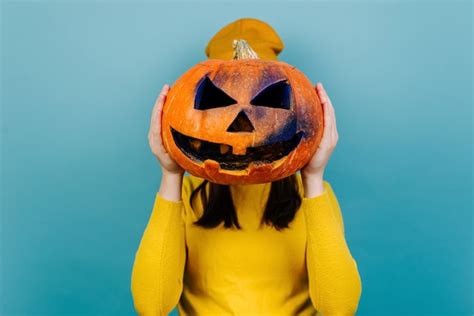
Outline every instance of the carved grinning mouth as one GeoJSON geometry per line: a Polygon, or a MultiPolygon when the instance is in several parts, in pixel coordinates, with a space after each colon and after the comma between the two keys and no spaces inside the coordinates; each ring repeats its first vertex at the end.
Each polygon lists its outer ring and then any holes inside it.
{"type": "Polygon", "coordinates": [[[218,162],[222,169],[231,170],[241,170],[247,168],[250,163],[270,163],[286,156],[296,148],[300,142],[304,133],[301,131],[297,133],[290,139],[269,144],[253,147],[247,147],[246,154],[242,155],[236,155],[232,153],[232,147],[226,144],[222,144],[201,140],[185,135],[172,128],[171,131],[175,143],[186,156],[195,161],[203,162],[208,159],[218,162]]]}

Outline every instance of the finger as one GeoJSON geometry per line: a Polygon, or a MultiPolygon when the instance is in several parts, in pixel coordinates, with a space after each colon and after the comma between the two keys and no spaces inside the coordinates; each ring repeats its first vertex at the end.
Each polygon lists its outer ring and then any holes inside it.
{"type": "Polygon", "coordinates": [[[338,136],[337,125],[337,121],[336,117],[335,108],[331,100],[330,100],[329,104],[331,109],[332,114],[332,118],[333,124],[332,122],[333,130],[333,135],[334,139],[333,139],[336,144],[338,136]]]}
{"type": "Polygon", "coordinates": [[[336,118],[335,111],[334,107],[331,105],[332,107],[332,111],[333,115],[332,113],[333,121],[333,132],[334,142],[337,142],[338,135],[337,128],[336,118]]]}
{"type": "Polygon", "coordinates": [[[169,85],[165,84],[155,102],[155,104],[152,111],[151,118],[150,127],[150,131],[154,133],[161,130],[161,118],[162,110],[167,93],[169,89],[169,85]]]}
{"type": "Polygon", "coordinates": [[[318,94],[319,97],[322,103],[325,103],[330,102],[329,98],[322,83],[319,82],[316,86],[318,94]]]}
{"type": "Polygon", "coordinates": [[[328,104],[329,109],[331,117],[331,123],[332,121],[331,127],[332,125],[332,131],[331,131],[333,139],[335,138],[336,132],[336,123],[335,110],[333,105],[331,101],[329,101],[328,104]]]}
{"type": "Polygon", "coordinates": [[[327,102],[323,103],[324,119],[324,128],[323,135],[321,141],[321,143],[325,145],[328,144],[332,133],[332,124],[331,113],[329,107],[329,105],[327,102]]]}
{"type": "Polygon", "coordinates": [[[322,84],[323,83],[318,83],[317,87],[319,95],[322,100],[322,102],[326,102],[330,104],[330,109],[334,115],[335,117],[335,111],[331,100],[328,95],[326,90],[322,84]]]}
{"type": "Polygon", "coordinates": [[[325,124],[327,121],[327,124],[329,120],[326,120],[327,117],[328,119],[327,115],[330,115],[330,108],[326,105],[329,105],[329,99],[321,83],[318,83],[316,86],[316,90],[319,98],[323,106],[323,109],[325,118],[325,124]]]}
{"type": "Polygon", "coordinates": [[[330,113],[331,126],[331,130],[330,133],[332,138],[335,139],[337,134],[337,129],[335,111],[334,107],[331,100],[328,95],[322,83],[318,83],[317,87],[322,99],[328,104],[328,109],[330,113]]]}
{"type": "Polygon", "coordinates": [[[151,143],[152,141],[152,146],[156,148],[160,153],[166,153],[166,151],[163,144],[161,132],[162,109],[166,98],[166,96],[169,90],[169,86],[165,84],[162,89],[155,103],[152,113],[150,130],[149,135],[151,143]]]}
{"type": "Polygon", "coordinates": [[[325,92],[324,88],[320,82],[317,86],[318,93],[322,102],[323,106],[324,114],[324,121],[325,123],[323,135],[321,142],[322,147],[331,148],[335,142],[336,136],[336,130],[334,126],[334,112],[330,100],[325,92]]]}

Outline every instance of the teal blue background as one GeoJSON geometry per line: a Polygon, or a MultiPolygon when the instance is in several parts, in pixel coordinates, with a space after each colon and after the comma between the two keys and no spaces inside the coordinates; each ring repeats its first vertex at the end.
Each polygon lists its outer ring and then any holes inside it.
{"type": "Polygon", "coordinates": [[[363,292],[358,315],[472,315],[472,87],[472,4],[468,2],[370,2],[228,3],[76,2],[8,2],[2,4],[2,62],[1,311],[1,315],[130,315],[134,314],[130,289],[130,275],[136,249],[148,219],[160,179],[160,167],[149,151],[146,137],[152,105],[162,85],[173,81],[188,68],[205,57],[203,51],[207,42],[220,27],[240,17],[256,17],[269,22],[280,34],[287,46],[279,58],[300,68],[314,81],[323,81],[335,106],[340,139],[327,170],[326,178],[332,185],[340,201],[346,225],[346,239],[358,264],[363,284],[363,292]]]}

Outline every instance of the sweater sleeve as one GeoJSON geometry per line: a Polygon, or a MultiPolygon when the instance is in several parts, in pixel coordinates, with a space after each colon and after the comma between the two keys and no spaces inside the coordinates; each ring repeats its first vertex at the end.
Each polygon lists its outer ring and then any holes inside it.
{"type": "Polygon", "coordinates": [[[183,276],[186,258],[185,233],[185,217],[183,201],[170,201],[163,198],[157,193],[152,211],[135,257],[132,274],[131,288],[135,309],[139,315],[167,315],[177,304],[181,295],[183,284],[183,276]]]}
{"type": "Polygon", "coordinates": [[[358,305],[362,290],[360,278],[356,261],[352,257],[344,236],[344,226],[341,211],[335,195],[330,184],[324,180],[324,191],[321,195],[311,198],[303,198],[301,207],[304,212],[307,231],[307,247],[306,256],[309,284],[310,297],[316,309],[325,316],[355,315],[358,305]]]}

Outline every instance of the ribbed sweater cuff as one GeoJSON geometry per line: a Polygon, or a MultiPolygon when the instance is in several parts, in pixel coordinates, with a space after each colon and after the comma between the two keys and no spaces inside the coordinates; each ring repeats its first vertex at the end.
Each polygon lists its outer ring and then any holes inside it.
{"type": "Polygon", "coordinates": [[[319,195],[311,198],[305,197],[302,198],[302,207],[305,209],[314,209],[315,207],[322,208],[331,208],[331,204],[328,190],[324,184],[324,188],[323,192],[319,195]]]}
{"type": "Polygon", "coordinates": [[[155,198],[155,205],[159,202],[161,206],[166,207],[172,208],[175,207],[181,207],[183,203],[183,201],[182,200],[178,201],[175,201],[169,200],[161,196],[159,192],[157,192],[155,198]]]}
{"type": "Polygon", "coordinates": [[[156,193],[153,209],[150,220],[150,224],[153,225],[157,223],[157,221],[161,221],[164,219],[167,226],[170,219],[177,216],[182,217],[182,209],[184,206],[183,200],[177,201],[167,200],[158,193],[156,193]]]}
{"type": "MultiPolygon", "coordinates": [[[[337,221],[334,210],[333,211],[328,189],[327,189],[325,185],[323,193],[317,196],[309,198],[303,196],[301,207],[304,211],[307,224],[308,227],[315,229],[318,227],[329,225],[340,228],[337,221]]],[[[312,229],[310,233],[315,232],[312,229]]]]}

